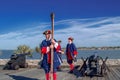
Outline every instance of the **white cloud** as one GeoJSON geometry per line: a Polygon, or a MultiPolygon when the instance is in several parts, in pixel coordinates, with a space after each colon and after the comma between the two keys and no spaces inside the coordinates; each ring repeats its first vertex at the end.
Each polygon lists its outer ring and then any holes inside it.
{"type": "MultiPolygon", "coordinates": [[[[70,36],[74,37],[74,43],[78,46],[76,47],[83,46],[118,46],[120,43],[120,17],[101,17],[103,18],[98,18],[80,19],[73,19],[63,20],[55,22],[55,28],[56,26],[55,34],[55,38],[58,40],[62,40],[62,46],[64,46],[65,47],[67,43],[67,38],[70,36]],[[65,25],[66,27],[57,28],[61,25],[65,25]]],[[[24,29],[26,30],[21,31],[11,32],[4,34],[0,34],[0,49],[15,49],[18,45],[25,44],[31,46],[33,48],[38,45],[44,39],[44,35],[42,34],[44,30],[49,29],[50,29],[50,23],[42,23],[42,24],[38,26],[34,26],[34,28],[24,29]]]]}

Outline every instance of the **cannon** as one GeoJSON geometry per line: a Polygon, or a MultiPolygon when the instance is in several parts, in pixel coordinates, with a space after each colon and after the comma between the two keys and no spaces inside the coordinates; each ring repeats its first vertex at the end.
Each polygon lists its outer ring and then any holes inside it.
{"type": "Polygon", "coordinates": [[[91,56],[86,58],[86,60],[82,58],[83,62],[83,64],[79,71],[81,72],[79,73],[83,76],[103,76],[107,74],[107,70],[110,71],[110,70],[106,64],[106,62],[108,58],[107,56],[105,59],[105,60],[101,57],[100,56],[92,55],[91,56]],[[100,64],[100,59],[102,62],[102,64],[100,64]]]}
{"type": "Polygon", "coordinates": [[[26,55],[29,55],[30,53],[29,51],[28,53],[20,54],[15,54],[11,55],[10,59],[4,67],[3,69],[6,70],[18,70],[20,68],[27,68],[28,67],[28,63],[26,63],[26,55]]]}

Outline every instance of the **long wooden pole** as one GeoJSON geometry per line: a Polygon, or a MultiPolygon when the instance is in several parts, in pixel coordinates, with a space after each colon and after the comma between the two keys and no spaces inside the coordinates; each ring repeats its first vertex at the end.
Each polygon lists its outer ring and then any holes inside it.
{"type": "MultiPolygon", "coordinates": [[[[51,70],[50,68],[51,75],[50,80],[53,80],[53,64],[54,66],[53,62],[54,58],[53,54],[54,56],[54,51],[55,50],[51,49],[51,70]]],[[[51,36],[53,40],[54,38],[54,13],[51,13],[51,19],[52,25],[51,23],[52,29],[52,36],[51,36]]],[[[53,43],[52,44],[53,46],[53,43]]]]}

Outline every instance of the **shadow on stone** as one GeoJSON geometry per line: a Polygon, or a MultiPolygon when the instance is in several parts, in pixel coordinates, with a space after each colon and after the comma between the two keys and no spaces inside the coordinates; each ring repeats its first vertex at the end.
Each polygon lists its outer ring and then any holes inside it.
{"type": "Polygon", "coordinates": [[[15,80],[38,80],[40,79],[31,78],[22,76],[12,75],[7,75],[9,76],[15,80]]]}
{"type": "Polygon", "coordinates": [[[73,69],[73,73],[77,78],[82,76],[81,75],[81,74],[78,68],[80,68],[80,66],[75,66],[74,71],[73,69]]]}

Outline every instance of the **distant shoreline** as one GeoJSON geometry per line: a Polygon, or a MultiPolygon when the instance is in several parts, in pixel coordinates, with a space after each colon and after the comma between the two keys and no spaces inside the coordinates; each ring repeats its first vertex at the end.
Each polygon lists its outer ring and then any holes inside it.
{"type": "MultiPolygon", "coordinates": [[[[120,46],[106,46],[98,47],[92,46],[94,47],[77,47],[78,50],[120,50],[120,46]]],[[[0,49],[0,54],[2,50],[15,50],[13,49],[0,49]]],[[[67,48],[62,48],[64,50],[67,48]]],[[[35,49],[34,47],[33,51],[35,49]]]]}
{"type": "MultiPolygon", "coordinates": [[[[110,46],[106,47],[108,46],[104,46],[102,47],[79,47],[76,49],[81,50],[120,50],[120,46],[116,46],[112,47],[110,46]]],[[[63,48],[64,51],[66,48],[63,48]]]]}

